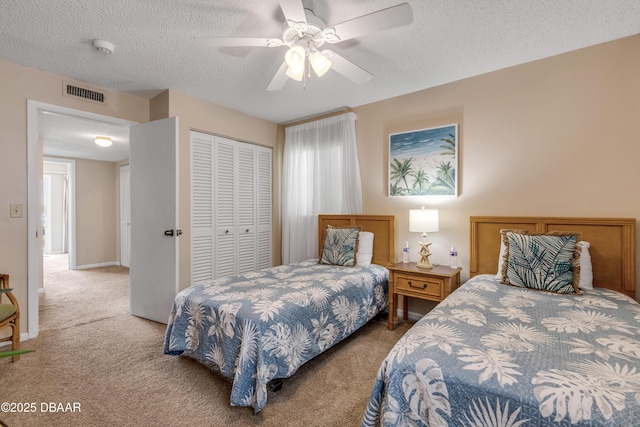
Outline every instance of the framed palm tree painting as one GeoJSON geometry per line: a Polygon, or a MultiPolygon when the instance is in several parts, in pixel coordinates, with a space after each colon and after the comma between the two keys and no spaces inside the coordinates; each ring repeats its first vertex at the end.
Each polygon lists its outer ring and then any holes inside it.
{"type": "Polygon", "coordinates": [[[444,195],[457,196],[458,127],[456,123],[444,126],[399,133],[389,134],[390,159],[389,172],[389,197],[444,195]]]}

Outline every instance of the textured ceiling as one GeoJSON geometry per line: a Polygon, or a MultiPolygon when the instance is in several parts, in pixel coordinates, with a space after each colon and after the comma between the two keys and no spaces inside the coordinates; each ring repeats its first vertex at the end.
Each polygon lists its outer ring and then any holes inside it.
{"type": "MultiPolygon", "coordinates": [[[[57,0],[39,1],[3,0],[0,15],[0,59],[62,75],[115,90],[151,97],[165,89],[171,89],[267,120],[282,123],[346,107],[353,107],[627,36],[640,33],[640,0],[407,0],[413,11],[413,24],[332,45],[332,49],[374,75],[373,81],[359,87],[332,70],[320,78],[313,77],[306,85],[289,79],[282,91],[268,93],[265,89],[282,62],[286,47],[264,48],[216,47],[206,42],[210,37],[281,37],[284,19],[277,0],[57,0]],[[116,46],[112,55],[100,53],[91,47],[91,39],[106,39],[116,46]]],[[[303,4],[328,24],[335,24],[401,3],[403,0],[303,0],[303,4]]]]}

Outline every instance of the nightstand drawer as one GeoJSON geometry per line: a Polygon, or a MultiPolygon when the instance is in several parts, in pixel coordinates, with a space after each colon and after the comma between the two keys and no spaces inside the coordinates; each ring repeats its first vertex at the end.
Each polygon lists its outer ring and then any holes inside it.
{"type": "Polygon", "coordinates": [[[441,298],[444,296],[444,280],[440,279],[421,276],[416,276],[397,274],[395,278],[395,289],[398,290],[407,291],[418,294],[441,298]]]}

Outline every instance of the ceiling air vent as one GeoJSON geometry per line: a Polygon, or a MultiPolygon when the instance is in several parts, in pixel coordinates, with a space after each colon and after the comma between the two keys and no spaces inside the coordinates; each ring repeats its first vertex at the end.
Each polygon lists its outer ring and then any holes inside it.
{"type": "Polygon", "coordinates": [[[106,96],[104,93],[100,92],[87,88],[74,85],[67,82],[63,82],[63,96],[68,97],[76,98],[95,103],[103,105],[107,104],[106,103],[106,96]]]}

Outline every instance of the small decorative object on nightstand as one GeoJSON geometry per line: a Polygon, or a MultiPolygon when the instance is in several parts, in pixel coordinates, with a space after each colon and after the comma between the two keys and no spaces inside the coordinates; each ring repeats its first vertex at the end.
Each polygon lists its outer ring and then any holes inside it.
{"type": "Polygon", "coordinates": [[[397,295],[403,295],[403,319],[407,321],[408,317],[407,301],[409,297],[413,297],[438,302],[443,300],[452,292],[460,286],[460,276],[461,268],[451,268],[447,266],[435,266],[427,270],[419,268],[418,264],[414,263],[397,263],[388,267],[389,273],[389,306],[388,329],[393,331],[397,308],[397,295]]]}
{"type": "Polygon", "coordinates": [[[431,254],[429,247],[432,243],[426,241],[428,232],[435,232],[439,231],[439,224],[438,209],[425,209],[423,206],[422,209],[410,209],[410,232],[421,232],[423,240],[420,244],[421,248],[420,252],[421,258],[417,265],[418,267],[425,268],[431,268],[434,266],[429,262],[429,257],[431,254]]]}

